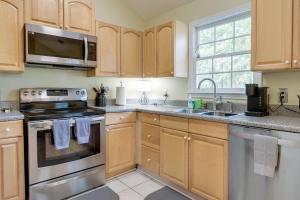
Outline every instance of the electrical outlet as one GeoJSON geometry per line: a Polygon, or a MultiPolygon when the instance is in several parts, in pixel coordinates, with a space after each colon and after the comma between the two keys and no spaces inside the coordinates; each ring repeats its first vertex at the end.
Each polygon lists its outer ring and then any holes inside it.
{"type": "Polygon", "coordinates": [[[286,88],[279,88],[278,95],[278,103],[281,103],[281,100],[280,100],[282,97],[282,103],[288,103],[288,89],[286,88]]]}

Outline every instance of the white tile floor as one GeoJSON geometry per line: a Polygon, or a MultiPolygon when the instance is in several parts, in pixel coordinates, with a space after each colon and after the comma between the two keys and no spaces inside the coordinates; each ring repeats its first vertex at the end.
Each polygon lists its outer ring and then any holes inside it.
{"type": "Polygon", "coordinates": [[[136,171],[116,178],[108,182],[107,185],[109,187],[120,196],[120,200],[143,200],[147,195],[156,191],[162,188],[163,186],[162,184],[148,177],[137,171],[136,171]]]}

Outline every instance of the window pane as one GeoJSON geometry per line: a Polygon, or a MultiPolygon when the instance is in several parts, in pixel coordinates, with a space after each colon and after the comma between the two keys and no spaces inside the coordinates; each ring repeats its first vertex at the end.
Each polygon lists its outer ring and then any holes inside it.
{"type": "Polygon", "coordinates": [[[235,22],[235,36],[239,36],[249,34],[251,33],[251,18],[244,18],[246,19],[239,20],[235,22]]]}
{"type": "Polygon", "coordinates": [[[233,69],[231,70],[236,71],[250,70],[251,61],[250,58],[250,54],[247,54],[243,55],[233,56],[233,69]]]}
{"type": "Polygon", "coordinates": [[[233,52],[233,39],[231,39],[229,40],[221,41],[216,43],[216,55],[224,54],[233,52]]]}
{"type": "Polygon", "coordinates": [[[231,57],[225,57],[221,58],[218,58],[214,59],[213,66],[214,72],[230,72],[231,70],[231,57]]]}
{"type": "Polygon", "coordinates": [[[220,74],[214,74],[214,81],[216,82],[217,88],[231,88],[231,73],[222,73],[220,74]]]}
{"type": "Polygon", "coordinates": [[[235,51],[237,52],[241,51],[245,51],[250,50],[251,46],[251,40],[250,36],[246,36],[244,37],[236,38],[235,43],[235,51]]]}
{"type": "Polygon", "coordinates": [[[214,54],[214,44],[208,44],[204,45],[200,45],[199,52],[200,57],[202,57],[213,56],[214,54]]]}
{"type": "Polygon", "coordinates": [[[216,27],[216,40],[221,40],[229,38],[232,38],[233,36],[233,22],[225,24],[217,26],[216,27]]]}
{"type": "Polygon", "coordinates": [[[233,72],[232,77],[232,87],[235,88],[245,88],[245,84],[249,83],[253,83],[253,73],[251,72],[233,72]]]}
{"type": "MultiPolygon", "coordinates": [[[[196,82],[196,87],[198,87],[199,82],[205,78],[211,78],[212,80],[212,74],[206,74],[202,75],[197,75],[196,82]]],[[[202,83],[201,88],[202,89],[212,88],[212,83],[210,81],[206,81],[202,83]]]]}
{"type": "Polygon", "coordinates": [[[199,44],[207,43],[215,41],[214,40],[214,27],[206,29],[203,30],[200,30],[198,33],[199,44]]]}
{"type": "Polygon", "coordinates": [[[196,72],[198,74],[208,73],[212,73],[212,59],[208,59],[204,60],[201,60],[197,61],[196,72]]]}

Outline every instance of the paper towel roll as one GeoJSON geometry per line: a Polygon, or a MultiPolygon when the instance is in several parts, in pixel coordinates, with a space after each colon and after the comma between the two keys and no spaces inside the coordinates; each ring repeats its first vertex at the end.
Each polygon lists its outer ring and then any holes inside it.
{"type": "Polygon", "coordinates": [[[117,87],[116,90],[116,105],[126,105],[126,92],[125,87],[117,87]]]}

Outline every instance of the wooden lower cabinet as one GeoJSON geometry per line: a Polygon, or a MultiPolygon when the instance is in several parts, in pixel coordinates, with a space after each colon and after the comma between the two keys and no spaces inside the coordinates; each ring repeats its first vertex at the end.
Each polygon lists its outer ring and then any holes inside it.
{"type": "Polygon", "coordinates": [[[106,144],[107,146],[106,151],[106,164],[107,164],[106,168],[107,176],[109,177],[114,176],[134,168],[136,167],[136,127],[135,123],[125,123],[127,124],[122,124],[107,126],[107,131],[106,144]]]}
{"type": "Polygon", "coordinates": [[[161,128],[160,143],[160,175],[164,178],[175,183],[176,184],[186,189],[188,188],[188,142],[187,138],[189,133],[165,128],[161,128]]]}
{"type": "Polygon", "coordinates": [[[143,168],[157,175],[159,175],[160,167],[160,153],[159,151],[149,147],[143,145],[142,148],[142,155],[141,164],[143,168]]]}
{"type": "Polygon", "coordinates": [[[228,141],[199,135],[191,134],[190,136],[191,140],[189,142],[189,185],[190,191],[205,198],[209,200],[228,200],[228,171],[228,141]]]}
{"type": "Polygon", "coordinates": [[[21,200],[25,199],[24,188],[24,158],[23,137],[15,137],[17,138],[0,139],[0,200],[21,200]]]}

